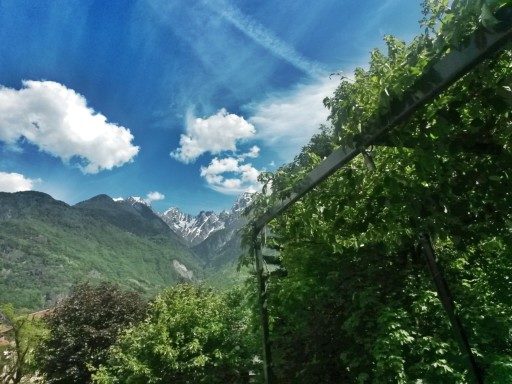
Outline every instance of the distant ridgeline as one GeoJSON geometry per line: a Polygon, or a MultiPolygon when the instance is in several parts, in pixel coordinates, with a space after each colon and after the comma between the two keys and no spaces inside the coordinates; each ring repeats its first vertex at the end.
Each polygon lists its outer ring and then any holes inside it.
{"type": "Polygon", "coordinates": [[[67,293],[73,284],[80,281],[110,281],[149,295],[180,281],[199,281],[212,276],[225,280],[224,270],[232,271],[234,263],[240,253],[240,242],[236,231],[242,224],[241,213],[250,201],[249,195],[242,195],[231,211],[227,211],[217,215],[211,212],[189,217],[188,230],[196,232],[206,224],[198,218],[206,217],[217,222],[199,242],[191,243],[169,218],[157,214],[144,203],[132,198],[115,201],[106,195],[100,195],[72,206],[39,192],[30,191],[14,193],[0,193],[0,303],[12,303],[19,308],[38,309],[50,306],[67,293]]]}

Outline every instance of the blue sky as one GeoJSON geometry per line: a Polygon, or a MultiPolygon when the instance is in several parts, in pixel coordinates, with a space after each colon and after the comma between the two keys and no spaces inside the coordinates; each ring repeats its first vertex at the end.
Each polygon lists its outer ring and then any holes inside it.
{"type": "Polygon", "coordinates": [[[0,190],[9,191],[32,189],[43,191],[72,204],[102,193],[112,196],[141,196],[150,200],[157,211],[175,205],[190,213],[228,208],[242,190],[257,190],[257,172],[273,169],[294,157],[328,115],[320,101],[335,89],[340,78],[329,79],[329,73],[344,71],[348,76],[355,67],[366,65],[371,48],[382,47],[382,36],[390,33],[409,41],[419,30],[420,0],[325,0],[311,1],[289,0],[272,1],[240,0],[111,0],[107,1],[39,0],[0,0],[0,190]]]}

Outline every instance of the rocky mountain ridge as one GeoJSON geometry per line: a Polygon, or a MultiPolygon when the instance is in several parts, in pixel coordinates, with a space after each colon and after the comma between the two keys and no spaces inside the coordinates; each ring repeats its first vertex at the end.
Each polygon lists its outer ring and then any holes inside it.
{"type": "Polygon", "coordinates": [[[160,214],[160,216],[174,232],[182,237],[185,243],[191,247],[197,246],[205,241],[218,231],[225,230],[224,232],[233,235],[233,229],[239,226],[238,223],[242,218],[244,210],[249,206],[252,200],[252,194],[248,193],[243,193],[237,199],[230,210],[217,213],[210,211],[201,211],[198,215],[194,216],[183,212],[178,208],[172,207],[160,214]]]}
{"type": "Polygon", "coordinates": [[[115,200],[106,195],[99,195],[74,205],[69,205],[41,192],[30,191],[13,193],[0,193],[0,302],[10,302],[22,308],[39,309],[53,304],[58,297],[65,295],[73,284],[79,281],[111,281],[149,295],[179,281],[202,281],[214,278],[221,284],[230,284],[237,259],[241,252],[239,230],[247,220],[242,214],[252,200],[251,194],[244,194],[238,199],[230,210],[218,213],[212,212],[201,212],[197,216],[187,215],[176,209],[172,211],[178,227],[186,229],[193,238],[186,238],[173,228],[142,199],[129,198],[115,200]]]}
{"type": "Polygon", "coordinates": [[[192,246],[196,245],[205,240],[209,235],[218,230],[224,228],[225,224],[219,215],[212,211],[202,211],[196,216],[184,213],[178,207],[172,207],[159,215],[163,221],[176,233],[181,236],[187,245],[192,246]]]}

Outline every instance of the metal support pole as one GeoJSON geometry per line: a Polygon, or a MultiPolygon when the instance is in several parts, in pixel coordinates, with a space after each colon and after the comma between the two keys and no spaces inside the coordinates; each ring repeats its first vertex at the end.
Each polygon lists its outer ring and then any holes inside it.
{"type": "Polygon", "coordinates": [[[267,282],[268,276],[265,274],[263,266],[263,257],[261,249],[261,243],[258,241],[259,231],[253,231],[253,248],[258,284],[258,288],[259,302],[262,332],[263,358],[264,384],[270,384],[274,383],[270,343],[269,321],[267,301],[267,282]]]}
{"type": "Polygon", "coordinates": [[[438,296],[449,319],[453,330],[456,336],[460,350],[467,362],[470,381],[476,384],[484,384],[481,374],[472,352],[466,333],[460,320],[455,311],[455,307],[449,287],[440,270],[436,261],[436,256],[430,238],[428,234],[420,234],[420,243],[436,288],[438,296]]]}

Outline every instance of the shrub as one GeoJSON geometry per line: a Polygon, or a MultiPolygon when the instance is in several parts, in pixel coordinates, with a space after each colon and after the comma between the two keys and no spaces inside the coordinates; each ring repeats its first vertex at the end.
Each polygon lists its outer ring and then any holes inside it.
{"type": "Polygon", "coordinates": [[[236,293],[221,295],[205,288],[188,285],[179,285],[166,291],[151,304],[148,319],[125,332],[111,350],[109,360],[94,377],[97,383],[197,383],[220,384],[248,382],[250,370],[252,366],[253,346],[252,340],[248,335],[248,324],[249,314],[242,303],[241,296],[236,293]]]}
{"type": "Polygon", "coordinates": [[[115,285],[106,282],[96,286],[85,283],[74,287],[70,296],[57,306],[47,320],[50,335],[39,345],[36,357],[40,368],[48,383],[89,383],[91,379],[91,373],[105,359],[108,348],[113,344],[121,331],[126,327],[139,321],[144,317],[146,305],[137,293],[124,291],[115,285]]]}

